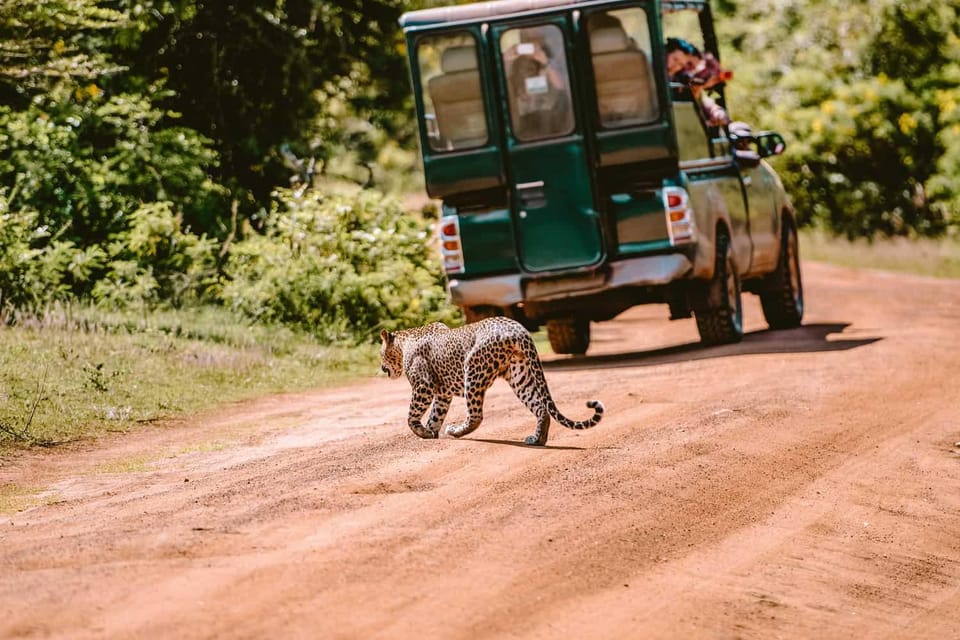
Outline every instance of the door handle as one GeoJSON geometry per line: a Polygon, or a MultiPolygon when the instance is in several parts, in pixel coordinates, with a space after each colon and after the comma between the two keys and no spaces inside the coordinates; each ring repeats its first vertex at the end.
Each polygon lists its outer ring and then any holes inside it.
{"type": "Polygon", "coordinates": [[[545,184],[543,180],[517,184],[515,188],[519,199],[519,205],[522,210],[542,208],[547,204],[545,189],[545,184]]]}

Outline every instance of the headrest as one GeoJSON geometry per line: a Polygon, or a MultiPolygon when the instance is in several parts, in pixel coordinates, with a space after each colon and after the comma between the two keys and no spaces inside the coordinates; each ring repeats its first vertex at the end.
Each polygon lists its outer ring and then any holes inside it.
{"type": "Polygon", "coordinates": [[[449,48],[444,51],[441,61],[441,70],[445,73],[453,73],[477,69],[477,54],[474,46],[459,46],[449,48]]]}
{"type": "Polygon", "coordinates": [[[590,38],[591,49],[593,54],[600,54],[604,53],[624,51],[629,48],[629,40],[623,29],[619,27],[603,27],[591,31],[590,38]]]}

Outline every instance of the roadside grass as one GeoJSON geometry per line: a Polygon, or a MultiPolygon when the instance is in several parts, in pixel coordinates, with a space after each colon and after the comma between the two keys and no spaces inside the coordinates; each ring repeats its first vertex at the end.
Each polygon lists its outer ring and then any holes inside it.
{"type": "Polygon", "coordinates": [[[15,326],[0,326],[0,450],[26,446],[50,446],[96,436],[110,431],[128,431],[138,424],[215,407],[222,404],[266,394],[314,388],[376,373],[378,355],[376,345],[322,346],[307,335],[279,327],[253,326],[223,309],[209,308],[151,313],[109,312],[87,308],[62,308],[35,318],[20,318],[15,326]]]}
{"type": "Polygon", "coordinates": [[[41,496],[42,491],[40,488],[23,486],[15,484],[0,485],[0,514],[14,513],[43,503],[41,496]]]}
{"type": "Polygon", "coordinates": [[[837,237],[821,230],[804,229],[800,232],[801,256],[806,259],[826,262],[842,266],[879,269],[945,278],[960,278],[960,238],[926,239],[913,240],[904,238],[879,239],[872,242],[862,239],[850,241],[842,237],[837,237]]]}
{"type": "MultiPolygon", "coordinates": [[[[20,318],[11,326],[0,324],[0,453],[17,447],[50,446],[135,428],[138,424],[209,409],[216,406],[261,395],[320,387],[370,375],[377,371],[377,345],[323,346],[307,335],[285,328],[254,325],[221,308],[209,308],[156,312],[108,312],[87,307],[65,307],[48,311],[40,317],[20,318]]],[[[802,257],[845,266],[882,269],[949,278],[960,278],[960,239],[849,241],[818,230],[801,231],[802,257]]],[[[551,352],[543,330],[534,336],[541,353],[551,352]]],[[[18,500],[19,491],[0,496],[0,502],[18,500]]]]}
{"type": "Polygon", "coordinates": [[[135,473],[143,472],[149,470],[158,459],[157,455],[138,455],[132,457],[101,464],[94,469],[92,473],[99,474],[112,474],[135,473]]]}

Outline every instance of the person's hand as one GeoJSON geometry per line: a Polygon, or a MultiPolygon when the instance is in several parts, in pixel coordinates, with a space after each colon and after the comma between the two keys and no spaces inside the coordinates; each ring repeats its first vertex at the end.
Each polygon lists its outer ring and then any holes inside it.
{"type": "Polygon", "coordinates": [[[545,51],[539,43],[535,43],[534,46],[535,47],[534,52],[532,56],[534,60],[540,64],[541,66],[546,67],[548,63],[548,59],[545,51]]]}

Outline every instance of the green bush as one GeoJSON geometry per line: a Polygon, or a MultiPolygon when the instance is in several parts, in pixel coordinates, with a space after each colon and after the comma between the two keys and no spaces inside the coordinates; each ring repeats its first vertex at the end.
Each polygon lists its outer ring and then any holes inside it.
{"type": "Polygon", "coordinates": [[[143,203],[106,242],[80,247],[73,242],[55,237],[32,209],[11,210],[0,193],[0,312],[7,323],[16,320],[17,314],[40,315],[55,302],[93,301],[102,309],[159,309],[222,303],[260,324],[281,324],[309,331],[325,343],[373,340],[380,328],[393,329],[439,320],[457,323],[460,314],[448,304],[438,259],[432,250],[430,225],[426,220],[405,211],[398,202],[368,190],[352,195],[327,196],[314,191],[300,194],[283,190],[278,195],[261,232],[246,228],[244,239],[224,245],[188,230],[170,202],[143,203]]]}
{"type": "Polygon", "coordinates": [[[52,237],[49,227],[38,223],[39,214],[32,209],[12,210],[5,194],[0,191],[0,321],[10,322],[18,312],[37,314],[51,303],[71,298],[74,283],[87,281],[102,264],[104,254],[96,247],[79,248],[72,242],[52,237]]]}
{"type": "Polygon", "coordinates": [[[784,160],[784,180],[791,193],[802,223],[817,221],[850,238],[880,234],[888,236],[909,234],[934,235],[943,233],[949,222],[942,209],[935,208],[925,189],[925,181],[935,173],[936,123],[923,104],[901,81],[877,78],[837,87],[829,97],[818,104],[793,110],[794,131],[806,131],[805,135],[798,136],[784,160]]]}
{"type": "Polygon", "coordinates": [[[49,228],[39,222],[39,214],[31,209],[10,210],[8,200],[0,193],[0,314],[9,323],[18,313],[39,314],[53,303],[92,300],[112,308],[179,306],[189,303],[216,301],[218,244],[204,236],[198,236],[184,229],[180,216],[173,213],[173,205],[168,202],[149,203],[138,207],[126,222],[128,227],[112,236],[110,242],[79,247],[71,240],[63,240],[50,233],[49,228]]]}
{"type": "Polygon", "coordinates": [[[371,191],[363,191],[354,196],[327,196],[311,191],[301,194],[282,190],[265,224],[264,234],[253,235],[233,245],[225,266],[224,303],[257,321],[278,322],[304,328],[325,341],[371,340],[382,327],[390,330],[437,320],[452,322],[459,318],[456,310],[447,303],[439,262],[430,249],[430,228],[427,222],[404,211],[398,202],[371,191]]]}
{"type": "Polygon", "coordinates": [[[163,304],[178,308],[186,304],[214,300],[218,281],[217,266],[218,244],[204,235],[198,236],[184,229],[181,216],[175,214],[171,202],[156,202],[142,205],[129,217],[129,226],[123,231],[114,235],[107,249],[108,262],[105,276],[96,282],[91,294],[97,302],[117,308],[124,308],[132,306],[153,307],[163,304]]]}

